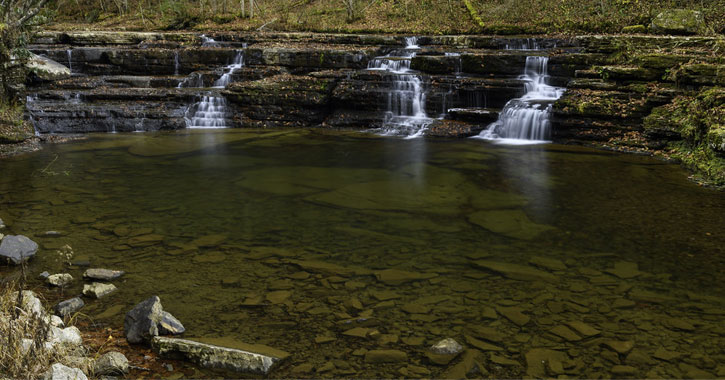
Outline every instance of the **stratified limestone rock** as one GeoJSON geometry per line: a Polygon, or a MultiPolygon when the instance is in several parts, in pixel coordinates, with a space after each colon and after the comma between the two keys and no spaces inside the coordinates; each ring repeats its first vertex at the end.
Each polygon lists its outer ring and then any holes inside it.
{"type": "Polygon", "coordinates": [[[266,374],[279,362],[285,359],[289,354],[276,350],[272,353],[260,353],[234,348],[223,347],[189,340],[163,337],[155,337],[151,342],[153,350],[164,357],[187,360],[197,364],[205,368],[220,369],[238,372],[261,374],[266,374]]]}

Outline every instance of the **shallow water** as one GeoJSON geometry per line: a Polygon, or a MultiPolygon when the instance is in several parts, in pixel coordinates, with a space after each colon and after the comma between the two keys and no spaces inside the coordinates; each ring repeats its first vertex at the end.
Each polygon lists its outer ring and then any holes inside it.
{"type": "MultiPolygon", "coordinates": [[[[35,153],[0,162],[0,214],[14,233],[32,236],[51,229],[65,232],[65,237],[32,237],[44,247],[30,264],[31,275],[69,270],[55,250],[66,243],[73,247],[75,260],[89,260],[92,266],[126,270],[116,294],[92,302],[82,311],[99,322],[121,327],[126,310],[155,293],[167,309],[185,324],[188,336],[264,344],[293,354],[272,377],[441,377],[449,367],[432,364],[424,354],[428,346],[447,336],[482,351],[481,365],[492,377],[518,377],[541,372],[526,359],[536,357],[535,347],[564,352],[563,367],[543,368],[549,376],[610,377],[623,370],[628,377],[684,377],[700,371],[723,377],[725,235],[725,200],[721,193],[695,186],[679,167],[648,158],[558,145],[502,146],[476,140],[409,140],[360,134],[313,131],[188,130],[174,133],[94,135],[86,140],[52,146],[35,153]],[[387,364],[365,363],[364,349],[395,349],[407,353],[407,361],[387,364]],[[592,337],[572,329],[571,323],[583,322],[599,331],[592,337]],[[517,276],[518,267],[492,268],[502,262],[522,265],[532,273],[517,276]],[[616,352],[610,341],[633,341],[633,348],[616,352]],[[368,328],[366,338],[343,334],[353,327],[368,328]],[[512,309],[530,317],[515,324],[512,309]],[[310,363],[312,371],[293,372],[296,365],[310,363]],[[492,327],[501,336],[486,335],[479,327],[492,327]],[[662,348],[677,355],[675,360],[657,350],[662,348]],[[561,336],[564,326],[576,335],[561,336]]],[[[82,286],[78,279],[68,294],[79,293],[82,286]]],[[[73,268],[69,272],[79,279],[84,268],[73,268]]]]}

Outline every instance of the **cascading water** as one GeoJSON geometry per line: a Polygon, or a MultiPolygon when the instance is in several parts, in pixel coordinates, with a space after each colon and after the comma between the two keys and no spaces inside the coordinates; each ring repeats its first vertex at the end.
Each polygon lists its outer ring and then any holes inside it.
{"type": "Polygon", "coordinates": [[[215,40],[214,39],[202,34],[200,37],[202,41],[202,47],[218,47],[219,43],[215,40]]]}
{"type": "Polygon", "coordinates": [[[71,75],[73,70],[72,65],[72,49],[67,49],[66,52],[67,53],[68,65],[69,70],[71,73],[71,75]]]}
{"type": "Polygon", "coordinates": [[[550,118],[552,103],[561,97],[565,90],[559,87],[549,86],[547,82],[549,77],[547,73],[548,57],[530,56],[526,60],[524,74],[519,77],[525,81],[525,93],[522,97],[513,99],[507,102],[500,114],[498,120],[492,124],[478,136],[474,137],[512,144],[527,144],[549,142],[551,134],[550,118]]]}
{"type": "Polygon", "coordinates": [[[225,67],[224,72],[220,78],[214,82],[214,87],[223,88],[230,84],[232,79],[234,72],[244,66],[244,52],[240,50],[237,53],[232,64],[225,67]]]}
{"type": "Polygon", "coordinates": [[[505,50],[539,50],[540,46],[537,40],[533,38],[525,38],[527,39],[522,39],[510,42],[505,45],[505,50]]]}
{"type": "Polygon", "coordinates": [[[177,50],[175,50],[174,55],[174,75],[179,75],[179,68],[180,64],[179,59],[179,51],[177,50]]]}
{"type": "Polygon", "coordinates": [[[413,50],[421,48],[417,45],[417,37],[407,37],[405,49],[392,52],[386,56],[378,57],[370,61],[368,65],[368,70],[381,70],[391,74],[385,78],[391,81],[392,90],[388,94],[387,109],[381,130],[381,134],[388,135],[406,136],[407,138],[420,137],[433,120],[426,115],[425,108],[425,94],[421,77],[410,69],[412,59],[415,55],[413,50]]]}
{"type": "MultiPolygon", "coordinates": [[[[229,127],[228,122],[232,115],[227,106],[226,100],[223,96],[210,93],[203,95],[201,101],[190,107],[189,112],[193,109],[193,113],[191,117],[187,118],[187,128],[225,128],[229,127]]],[[[214,83],[214,88],[224,88],[231,83],[234,72],[244,66],[244,52],[240,50],[235,56],[233,63],[224,68],[224,73],[214,83]]]]}
{"type": "Polygon", "coordinates": [[[231,113],[228,111],[225,97],[209,94],[203,96],[201,101],[195,105],[196,108],[191,118],[187,120],[187,128],[228,128],[227,121],[231,117],[231,113]]]}

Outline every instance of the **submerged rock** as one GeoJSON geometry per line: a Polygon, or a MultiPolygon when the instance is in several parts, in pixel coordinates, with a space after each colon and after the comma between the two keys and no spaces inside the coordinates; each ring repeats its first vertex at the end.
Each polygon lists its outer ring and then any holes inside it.
{"type": "Polygon", "coordinates": [[[438,276],[434,273],[422,273],[412,272],[395,269],[388,269],[374,272],[377,279],[379,281],[389,285],[398,285],[409,282],[424,280],[433,278],[438,276]]]}
{"type": "Polygon", "coordinates": [[[512,238],[526,240],[530,240],[535,238],[542,233],[554,230],[554,227],[532,222],[522,210],[516,209],[511,210],[492,210],[480,211],[469,215],[468,220],[472,223],[492,232],[512,238]]]}
{"type": "Polygon", "coordinates": [[[426,355],[431,362],[438,365],[446,365],[458,356],[464,349],[458,342],[451,338],[446,338],[431,346],[426,353],[426,355]]]}
{"type": "Polygon", "coordinates": [[[551,367],[556,367],[556,365],[552,366],[555,361],[560,364],[570,359],[566,353],[549,349],[537,348],[528,351],[525,355],[527,366],[526,375],[536,378],[546,378],[547,374],[546,369],[547,365],[551,367]]]}
{"type": "Polygon", "coordinates": [[[38,249],[38,244],[27,237],[23,235],[6,235],[0,243],[0,260],[17,265],[28,260],[34,256],[38,249]]]}
{"type": "Polygon", "coordinates": [[[109,281],[114,280],[120,277],[126,273],[124,271],[104,269],[102,268],[90,268],[85,271],[83,275],[84,278],[92,279],[96,280],[109,281]]]}
{"type": "Polygon", "coordinates": [[[224,347],[183,339],[160,337],[154,337],[151,342],[153,350],[163,357],[168,357],[190,361],[206,368],[227,370],[237,372],[243,372],[259,374],[267,374],[275,364],[285,359],[289,354],[279,351],[272,354],[264,354],[240,349],[224,347]]]}
{"type": "Polygon", "coordinates": [[[365,353],[365,363],[371,363],[376,364],[385,363],[406,362],[408,359],[407,355],[405,352],[397,350],[371,350],[365,353]]]}
{"type": "Polygon", "coordinates": [[[473,261],[474,266],[497,272],[508,278],[526,281],[542,281],[555,283],[559,281],[558,277],[546,272],[527,266],[509,263],[484,260],[473,261]]]}

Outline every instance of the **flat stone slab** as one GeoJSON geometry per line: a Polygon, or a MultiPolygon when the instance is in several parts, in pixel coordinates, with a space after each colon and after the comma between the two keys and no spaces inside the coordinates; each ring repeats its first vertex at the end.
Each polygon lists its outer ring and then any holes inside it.
{"type": "Polygon", "coordinates": [[[543,281],[555,283],[559,281],[558,277],[546,272],[536,269],[532,267],[509,263],[484,260],[473,261],[475,266],[493,271],[503,275],[508,278],[526,281],[543,281]]]}
{"type": "Polygon", "coordinates": [[[6,235],[0,243],[0,260],[4,259],[13,264],[18,265],[28,260],[34,256],[38,249],[38,244],[27,237],[23,235],[6,235]]]}
{"type": "Polygon", "coordinates": [[[185,339],[162,337],[157,336],[152,339],[151,344],[153,350],[163,357],[168,357],[190,361],[205,368],[229,370],[229,371],[262,374],[268,374],[274,365],[288,357],[288,353],[276,350],[272,353],[262,353],[254,352],[255,345],[248,345],[250,350],[218,346],[185,339]]]}
{"type": "Polygon", "coordinates": [[[403,362],[407,362],[408,358],[406,353],[402,351],[389,349],[391,350],[372,350],[368,351],[365,355],[365,363],[386,363],[403,362]]]}
{"type": "Polygon", "coordinates": [[[468,220],[472,223],[492,232],[516,239],[530,240],[535,238],[542,233],[556,229],[551,226],[535,223],[529,219],[527,215],[520,209],[514,209],[510,210],[488,210],[476,212],[468,216],[468,220]]]}
{"type": "Polygon", "coordinates": [[[97,299],[105,296],[117,290],[116,286],[112,284],[93,282],[95,283],[89,284],[84,284],[82,293],[86,296],[92,297],[97,299]]]}
{"type": "Polygon", "coordinates": [[[422,273],[412,272],[395,269],[387,269],[383,270],[374,272],[375,275],[378,281],[391,285],[399,285],[408,282],[424,280],[433,278],[438,275],[434,273],[422,273]]]}
{"type": "Polygon", "coordinates": [[[104,269],[105,268],[89,268],[84,273],[82,277],[96,280],[109,281],[114,280],[120,277],[125,273],[124,271],[104,269]]]}

